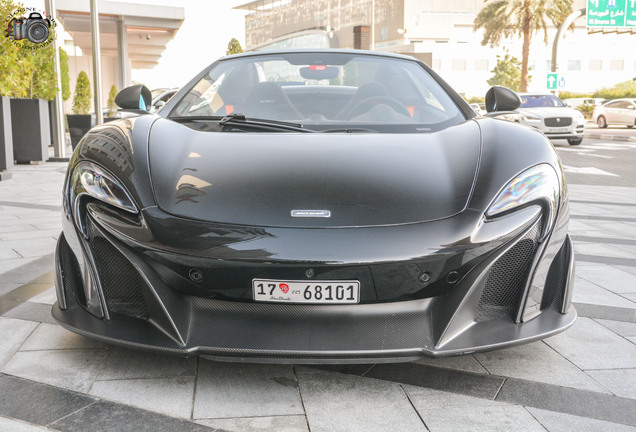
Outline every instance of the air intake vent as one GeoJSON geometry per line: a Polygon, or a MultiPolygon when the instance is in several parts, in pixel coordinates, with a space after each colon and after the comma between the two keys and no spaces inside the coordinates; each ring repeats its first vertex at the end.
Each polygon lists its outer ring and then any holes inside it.
{"type": "Polygon", "coordinates": [[[514,319],[524,290],[537,244],[540,231],[540,223],[537,222],[521,239],[494,263],[487,276],[484,290],[478,304],[475,320],[479,322],[505,318],[514,319]]]}
{"type": "Polygon", "coordinates": [[[148,318],[148,310],[142,292],[145,282],[130,261],[94,228],[93,224],[90,224],[90,247],[93,254],[102,288],[108,309],[112,313],[116,313],[144,319],[148,318]]]}
{"type": "Polygon", "coordinates": [[[546,279],[546,290],[543,295],[541,307],[542,310],[553,305],[560,307],[563,302],[563,297],[566,287],[568,268],[568,260],[570,252],[568,242],[565,242],[553,260],[546,279]]]}
{"type": "Polygon", "coordinates": [[[86,300],[81,279],[81,272],[76,258],[66,240],[63,236],[59,247],[59,260],[61,268],[62,281],[64,289],[64,294],[68,305],[76,303],[86,307],[86,300]]]}

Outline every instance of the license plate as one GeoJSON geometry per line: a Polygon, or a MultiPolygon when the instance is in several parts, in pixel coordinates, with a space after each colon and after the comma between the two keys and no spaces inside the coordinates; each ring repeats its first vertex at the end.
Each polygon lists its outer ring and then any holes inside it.
{"type": "Polygon", "coordinates": [[[270,302],[296,303],[315,304],[357,304],[359,301],[360,281],[300,281],[257,279],[253,279],[252,283],[253,297],[255,301],[270,302]]]}
{"type": "Polygon", "coordinates": [[[555,128],[550,128],[548,129],[548,133],[566,133],[570,130],[569,129],[568,127],[559,127],[555,128]]]}

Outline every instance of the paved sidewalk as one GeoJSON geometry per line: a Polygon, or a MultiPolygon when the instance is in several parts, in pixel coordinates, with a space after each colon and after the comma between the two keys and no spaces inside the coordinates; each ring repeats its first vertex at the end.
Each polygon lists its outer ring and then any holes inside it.
{"type": "Polygon", "coordinates": [[[636,431],[636,187],[570,185],[572,233],[577,259],[574,301],[580,316],[572,329],[546,340],[511,349],[440,360],[424,359],[413,363],[325,367],[221,363],[202,358],[165,357],[105,345],[68,332],[55,324],[50,315],[50,306],[55,300],[52,269],[55,240],[60,233],[61,191],[66,163],[49,163],[39,166],[15,166],[12,179],[0,182],[0,431],[118,431],[313,431],[445,431],[468,430],[503,431],[636,431]]]}

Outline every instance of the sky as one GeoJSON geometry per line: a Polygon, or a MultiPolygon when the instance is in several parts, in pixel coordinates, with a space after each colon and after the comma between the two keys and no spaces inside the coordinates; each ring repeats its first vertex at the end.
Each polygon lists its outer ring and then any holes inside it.
{"type": "MultiPolygon", "coordinates": [[[[177,2],[168,0],[112,0],[124,3],[140,3],[183,7],[185,11],[185,18],[181,27],[173,39],[168,43],[158,64],[155,68],[148,70],[132,70],[132,81],[143,83],[149,88],[170,87],[182,87],[202,69],[224,55],[231,38],[237,38],[243,47],[245,36],[244,27],[244,11],[231,9],[250,0],[182,0],[177,2]]],[[[24,5],[44,10],[44,0],[23,0],[24,5]]]]}
{"type": "MultiPolygon", "coordinates": [[[[180,2],[149,0],[134,0],[137,3],[159,4],[184,7],[185,13],[185,20],[173,40],[169,42],[157,66],[151,70],[132,70],[132,80],[143,83],[150,88],[167,87],[181,87],[205,67],[225,54],[230,38],[236,38],[244,46],[245,33],[244,28],[244,11],[231,9],[232,7],[249,2],[249,0],[228,0],[224,1],[210,0],[184,0],[180,2]]],[[[125,3],[129,0],[117,0],[125,3]]]]}

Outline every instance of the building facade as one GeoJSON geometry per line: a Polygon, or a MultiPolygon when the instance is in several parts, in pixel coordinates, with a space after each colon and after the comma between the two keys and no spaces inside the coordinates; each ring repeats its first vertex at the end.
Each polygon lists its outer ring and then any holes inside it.
{"type": "MultiPolygon", "coordinates": [[[[521,60],[521,39],[506,39],[499,47],[481,46],[482,30],[473,31],[474,19],[484,4],[482,0],[257,0],[237,7],[248,12],[245,18],[245,38],[247,50],[294,33],[311,29],[320,29],[336,35],[340,48],[364,48],[408,54],[419,58],[441,74],[454,88],[467,97],[483,96],[488,88],[487,80],[491,77],[499,55],[510,54],[521,60]],[[367,27],[372,34],[370,38],[359,37],[361,27],[367,27]]],[[[558,72],[562,78],[560,90],[588,92],[636,78],[636,36],[633,32],[588,34],[583,17],[575,21],[575,31],[568,31],[559,43],[558,72]]],[[[536,34],[532,41],[529,61],[531,78],[529,91],[547,91],[547,75],[551,70],[552,45],[558,29],[551,27],[548,32],[548,42],[546,46],[543,33],[536,34]]],[[[585,8],[586,0],[574,0],[574,10],[585,8]]]]}

